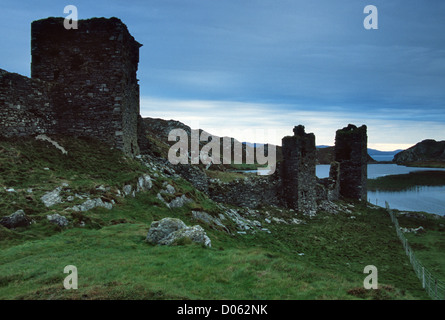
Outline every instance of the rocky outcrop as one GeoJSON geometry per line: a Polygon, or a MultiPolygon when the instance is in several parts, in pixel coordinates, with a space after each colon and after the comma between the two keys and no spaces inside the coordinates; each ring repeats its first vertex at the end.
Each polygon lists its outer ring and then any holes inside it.
{"type": "Polygon", "coordinates": [[[60,227],[64,227],[68,226],[69,222],[67,218],[58,214],[55,214],[51,215],[47,215],[47,220],[49,220],[49,222],[56,225],[60,227]]]}
{"type": "MultiPolygon", "coordinates": [[[[207,213],[208,212],[200,211],[192,211],[192,216],[194,219],[206,224],[207,225],[216,229],[224,231],[227,233],[230,233],[229,229],[222,223],[221,218],[214,217],[207,213]]],[[[225,220],[226,218],[223,216],[221,217],[225,220]]]]}
{"type": "Polygon", "coordinates": [[[211,241],[208,237],[204,230],[201,226],[197,225],[190,227],[186,226],[182,220],[174,218],[165,218],[159,221],[153,221],[146,237],[146,241],[153,244],[164,245],[172,245],[183,239],[188,239],[193,242],[202,244],[208,247],[211,247],[211,241]]]}
{"type": "Polygon", "coordinates": [[[30,218],[26,216],[25,212],[23,210],[19,210],[8,216],[2,217],[0,220],[0,224],[9,229],[11,229],[19,227],[24,227],[28,226],[31,222],[30,218]]]}
{"type": "Polygon", "coordinates": [[[182,196],[174,198],[168,205],[168,207],[173,209],[176,208],[180,208],[182,207],[188,203],[192,202],[193,200],[190,199],[184,195],[182,195],[182,196]]]}
{"type": "Polygon", "coordinates": [[[445,163],[445,141],[437,141],[429,139],[418,143],[412,147],[406,150],[397,153],[392,160],[398,164],[412,164],[426,162],[441,162],[445,163]]]}
{"type": "Polygon", "coordinates": [[[89,199],[87,200],[83,203],[82,204],[71,207],[71,210],[79,212],[84,212],[88,211],[97,207],[102,207],[111,210],[113,206],[112,203],[108,202],[104,202],[101,198],[97,198],[93,199],[89,199]]]}
{"type": "Polygon", "coordinates": [[[43,202],[46,207],[50,207],[62,202],[62,198],[60,194],[62,190],[62,187],[57,187],[57,188],[50,192],[46,193],[41,197],[41,201],[43,202]]]}

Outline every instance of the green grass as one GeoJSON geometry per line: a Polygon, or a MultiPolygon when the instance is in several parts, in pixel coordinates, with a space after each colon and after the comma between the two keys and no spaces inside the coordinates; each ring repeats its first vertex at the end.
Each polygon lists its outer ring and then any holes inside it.
{"type": "Polygon", "coordinates": [[[39,191],[50,190],[65,180],[83,190],[99,184],[119,186],[134,179],[146,170],[136,162],[93,142],[67,139],[58,141],[71,152],[70,159],[42,142],[26,140],[0,143],[0,162],[12,164],[1,172],[2,185],[16,188],[18,192],[10,194],[2,191],[0,203],[3,212],[11,213],[16,209],[26,206],[25,210],[36,222],[28,227],[10,230],[0,226],[0,299],[274,299],[428,299],[413,271],[398,239],[387,213],[382,209],[372,209],[357,203],[351,213],[340,213],[336,215],[321,213],[312,219],[300,216],[306,223],[295,225],[265,223],[266,212],[288,219],[295,217],[295,212],[272,207],[259,209],[260,217],[256,218],[271,231],[244,235],[237,234],[233,224],[225,222],[233,234],[225,233],[201,223],[213,243],[211,248],[204,248],[185,240],[177,242],[175,246],[165,247],[150,245],[144,241],[151,223],[165,217],[179,218],[189,225],[199,224],[192,219],[191,210],[203,210],[214,215],[221,213],[220,207],[183,179],[157,178],[152,190],[119,200],[112,210],[98,208],[82,213],[65,211],[62,204],[50,209],[43,207],[38,196],[28,200],[25,188],[32,187],[39,191]],[[165,181],[175,186],[176,196],[184,194],[194,200],[190,204],[172,211],[155,197],[165,181]],[[379,290],[363,290],[364,268],[368,265],[375,265],[378,269],[379,290]],[[76,265],[80,281],[78,290],[64,290],[63,281],[66,276],[63,272],[65,265],[76,265]],[[59,213],[67,216],[73,223],[64,229],[52,225],[44,217],[50,213],[59,213]],[[40,167],[51,167],[50,171],[37,171],[40,167]],[[22,168],[27,173],[14,177],[22,168]]]}
{"type": "Polygon", "coordinates": [[[437,218],[437,216],[427,214],[423,214],[421,217],[416,218],[412,217],[408,219],[402,216],[398,218],[401,227],[412,228],[417,228],[420,226],[424,227],[425,232],[416,234],[412,233],[405,233],[405,235],[416,256],[429,271],[436,277],[442,281],[445,281],[445,257],[444,253],[445,249],[445,218],[437,218]]]}
{"type": "MultiPolygon", "coordinates": [[[[0,212],[11,214],[17,210],[22,209],[28,214],[46,213],[48,211],[39,199],[43,194],[54,189],[69,181],[69,188],[72,194],[79,192],[86,192],[92,194],[97,193],[96,188],[101,185],[108,185],[114,190],[121,187],[127,183],[131,183],[146,170],[139,162],[124,156],[120,151],[111,149],[102,143],[92,139],[56,136],[52,137],[67,150],[68,154],[64,155],[57,149],[47,142],[26,138],[6,139],[0,140],[0,212]],[[3,188],[13,188],[16,192],[7,192],[3,188]],[[33,193],[28,193],[27,189],[32,189],[33,193]]],[[[107,195],[112,198],[111,194],[107,195]]]]}
{"type": "Polygon", "coordinates": [[[188,224],[197,224],[191,220],[189,207],[176,210],[171,210],[159,204],[151,194],[140,194],[135,198],[126,199],[122,205],[110,211],[96,209],[83,214],[97,224],[57,231],[49,236],[35,240],[27,239],[19,244],[12,242],[3,248],[0,261],[0,299],[275,299],[422,299],[426,297],[413,273],[387,216],[384,211],[359,208],[355,220],[345,214],[335,215],[322,214],[302,225],[269,225],[272,234],[263,233],[231,236],[203,225],[212,241],[212,248],[208,249],[197,245],[180,245],[169,247],[161,247],[147,244],[144,240],[151,222],[167,216],[180,218],[188,224]],[[363,291],[364,267],[369,264],[375,265],[379,271],[380,291],[363,291]],[[67,265],[76,265],[79,273],[79,290],[65,290],[63,286],[63,268],[67,265]]]}
{"type": "Polygon", "coordinates": [[[37,185],[52,186],[64,181],[70,181],[75,184],[84,185],[91,185],[99,183],[115,186],[120,186],[125,182],[130,181],[143,171],[142,166],[137,162],[123,155],[120,151],[109,148],[101,142],[92,139],[58,136],[54,137],[69,153],[63,156],[60,151],[47,142],[23,138],[0,140],[0,186],[13,187],[20,189],[31,188],[37,185]]]}
{"type": "Polygon", "coordinates": [[[369,191],[398,191],[409,190],[417,187],[418,186],[441,186],[445,185],[445,172],[441,171],[422,171],[418,172],[411,172],[408,174],[394,175],[390,175],[381,177],[374,179],[367,179],[367,187],[369,191]]]}

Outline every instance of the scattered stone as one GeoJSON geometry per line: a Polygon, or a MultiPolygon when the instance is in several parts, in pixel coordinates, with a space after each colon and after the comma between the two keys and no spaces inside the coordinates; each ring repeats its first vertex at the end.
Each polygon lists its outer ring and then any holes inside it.
{"type": "Polygon", "coordinates": [[[89,199],[83,203],[83,204],[72,207],[71,209],[78,212],[80,211],[85,212],[97,207],[102,207],[111,210],[113,207],[112,203],[108,202],[104,202],[101,198],[97,198],[95,199],[89,199]]]}
{"type": "Polygon", "coordinates": [[[123,192],[125,196],[127,196],[131,194],[133,189],[131,185],[125,185],[123,188],[123,192]]]}
{"type": "Polygon", "coordinates": [[[169,204],[167,203],[160,193],[158,193],[157,196],[157,198],[169,208],[170,208],[169,204]]]}
{"type": "Polygon", "coordinates": [[[214,217],[207,213],[203,211],[192,211],[192,215],[194,219],[198,220],[210,226],[214,226],[218,227],[228,233],[230,233],[227,227],[223,224],[219,218],[214,217]]]}
{"type": "Polygon", "coordinates": [[[153,184],[149,175],[144,175],[138,179],[137,188],[137,190],[138,192],[142,191],[146,191],[151,189],[153,185],[153,184]]]}
{"type": "Polygon", "coordinates": [[[54,214],[52,215],[47,215],[47,219],[52,223],[57,225],[60,227],[64,227],[68,226],[69,222],[67,218],[58,214],[54,214]]]}
{"type": "Polygon", "coordinates": [[[304,221],[299,219],[293,218],[291,222],[291,223],[296,224],[300,224],[304,223],[304,221]]]}
{"type": "Polygon", "coordinates": [[[188,203],[194,201],[188,198],[184,195],[180,196],[182,197],[177,197],[171,201],[168,205],[171,208],[178,208],[182,207],[188,203]]]}
{"type": "Polygon", "coordinates": [[[241,216],[236,210],[232,209],[226,211],[226,215],[234,222],[235,222],[238,228],[243,231],[248,230],[254,229],[254,225],[252,221],[241,216]]]}
{"type": "Polygon", "coordinates": [[[288,224],[288,222],[281,218],[273,217],[272,216],[272,220],[276,222],[277,223],[279,223],[288,224]]]}
{"type": "Polygon", "coordinates": [[[417,227],[419,228],[399,228],[403,231],[401,232],[408,233],[421,234],[426,232],[426,230],[421,226],[417,227]]]}
{"type": "Polygon", "coordinates": [[[13,229],[14,228],[27,226],[31,223],[31,219],[27,217],[24,211],[23,210],[19,210],[8,216],[2,217],[0,220],[0,224],[9,229],[13,229]]]}
{"type": "Polygon", "coordinates": [[[61,187],[58,187],[52,191],[45,194],[41,197],[42,202],[44,203],[46,207],[50,207],[57,204],[62,202],[62,198],[60,195],[60,193],[62,189],[61,187]]]}
{"type": "Polygon", "coordinates": [[[253,223],[256,227],[261,227],[262,226],[260,222],[256,220],[254,220],[253,223]]]}

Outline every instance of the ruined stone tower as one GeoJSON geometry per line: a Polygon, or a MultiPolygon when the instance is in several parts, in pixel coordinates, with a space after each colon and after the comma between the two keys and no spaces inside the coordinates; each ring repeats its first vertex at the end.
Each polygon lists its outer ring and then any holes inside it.
{"type": "Polygon", "coordinates": [[[97,138],[129,154],[135,154],[139,152],[137,136],[139,109],[139,87],[136,75],[139,59],[139,50],[141,46],[129,33],[126,26],[118,18],[96,18],[78,21],[78,29],[64,29],[63,18],[48,18],[32,22],[31,46],[32,54],[31,77],[54,84],[52,88],[51,103],[54,107],[54,116],[53,123],[55,132],[77,136],[89,136],[97,138]]]}
{"type": "Polygon", "coordinates": [[[282,149],[283,159],[281,173],[283,184],[283,199],[288,207],[307,214],[313,214],[316,210],[316,156],[315,137],[313,133],[305,133],[304,126],[300,125],[293,128],[294,136],[287,136],[282,139],[282,149]]]}
{"type": "Polygon", "coordinates": [[[335,159],[340,165],[340,171],[339,175],[340,183],[340,195],[347,198],[356,199],[367,201],[367,128],[365,124],[358,128],[354,125],[350,124],[347,127],[337,130],[335,141],[335,159]]]}

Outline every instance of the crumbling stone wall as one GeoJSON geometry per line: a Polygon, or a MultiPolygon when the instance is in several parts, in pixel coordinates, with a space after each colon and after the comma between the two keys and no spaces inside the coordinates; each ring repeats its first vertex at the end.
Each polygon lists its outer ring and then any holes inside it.
{"type": "Polygon", "coordinates": [[[0,136],[10,137],[15,136],[23,136],[54,132],[55,116],[54,107],[51,98],[51,85],[47,83],[5,71],[0,69],[0,136]]]}
{"type": "Polygon", "coordinates": [[[263,205],[283,205],[281,197],[281,180],[278,174],[272,174],[274,175],[262,176],[247,177],[244,179],[238,179],[232,182],[227,183],[219,182],[213,182],[209,184],[208,192],[211,199],[218,202],[228,203],[243,207],[254,208],[263,205]]]}
{"type": "Polygon", "coordinates": [[[316,156],[315,137],[313,133],[305,133],[304,126],[300,125],[293,129],[294,136],[287,136],[282,139],[282,149],[283,159],[281,169],[281,176],[283,183],[283,197],[284,201],[288,207],[304,213],[313,214],[316,210],[316,156]]]}
{"type": "Polygon", "coordinates": [[[334,201],[339,199],[340,191],[340,164],[335,161],[331,163],[330,168],[329,177],[327,178],[317,179],[317,201],[323,200],[334,201]]]}
{"type": "Polygon", "coordinates": [[[367,201],[367,128],[365,124],[360,127],[350,124],[348,126],[337,131],[335,141],[335,159],[340,165],[339,179],[340,181],[340,195],[347,198],[356,199],[367,201]]]}
{"type": "Polygon", "coordinates": [[[63,18],[49,18],[32,22],[31,31],[31,43],[32,57],[31,74],[33,78],[57,84],[53,97],[55,111],[57,119],[57,131],[73,135],[95,137],[130,154],[138,154],[137,129],[139,111],[139,86],[136,78],[136,74],[139,58],[139,45],[129,33],[125,25],[117,18],[106,19],[98,18],[78,21],[78,29],[65,29],[63,25],[63,18]]]}

